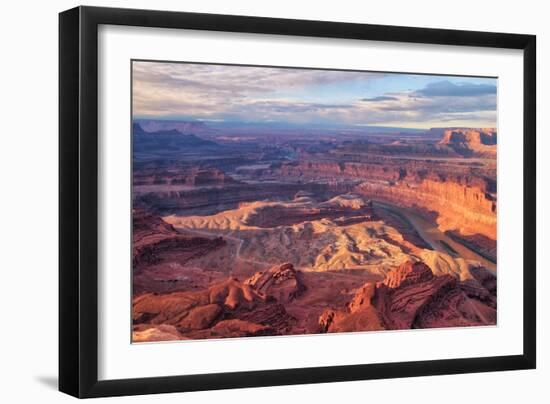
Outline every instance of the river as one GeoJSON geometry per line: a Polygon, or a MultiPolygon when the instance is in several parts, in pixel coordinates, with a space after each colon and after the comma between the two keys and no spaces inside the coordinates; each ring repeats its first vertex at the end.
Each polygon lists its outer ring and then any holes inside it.
{"type": "Polygon", "coordinates": [[[490,261],[476,252],[457,242],[443,232],[438,229],[437,224],[427,219],[410,209],[399,207],[385,202],[373,201],[374,208],[383,209],[405,218],[415,229],[425,242],[430,245],[433,250],[442,252],[469,260],[478,261],[489,270],[496,271],[496,264],[490,261]],[[453,252],[446,246],[450,246],[453,252]]]}

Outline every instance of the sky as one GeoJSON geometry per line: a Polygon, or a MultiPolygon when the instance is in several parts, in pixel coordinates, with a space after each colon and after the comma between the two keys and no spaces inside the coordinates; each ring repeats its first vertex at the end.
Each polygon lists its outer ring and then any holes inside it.
{"type": "Polygon", "coordinates": [[[496,101],[497,79],[470,77],[306,69],[203,64],[134,61],[132,66],[133,72],[133,118],[176,119],[209,121],[270,122],[306,125],[383,126],[410,128],[452,127],[496,127],[496,101]]]}

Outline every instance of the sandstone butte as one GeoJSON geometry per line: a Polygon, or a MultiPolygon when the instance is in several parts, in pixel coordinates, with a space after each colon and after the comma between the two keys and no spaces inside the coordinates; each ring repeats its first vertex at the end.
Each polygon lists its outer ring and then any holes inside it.
{"type": "Polygon", "coordinates": [[[448,145],[454,148],[458,151],[463,151],[482,156],[496,157],[497,134],[495,129],[491,128],[482,128],[480,129],[449,129],[444,131],[443,137],[439,144],[448,145]]]}

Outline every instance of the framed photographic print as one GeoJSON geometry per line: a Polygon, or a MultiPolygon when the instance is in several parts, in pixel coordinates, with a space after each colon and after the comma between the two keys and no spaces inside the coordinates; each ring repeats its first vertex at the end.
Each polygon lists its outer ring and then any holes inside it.
{"type": "Polygon", "coordinates": [[[60,390],[77,397],[94,397],[535,368],[535,321],[535,36],[191,13],[80,7],[60,13],[60,390]]]}

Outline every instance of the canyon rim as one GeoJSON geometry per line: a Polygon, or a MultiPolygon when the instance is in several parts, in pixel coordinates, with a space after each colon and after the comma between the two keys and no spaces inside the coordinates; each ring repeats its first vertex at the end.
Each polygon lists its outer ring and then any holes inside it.
{"type": "Polygon", "coordinates": [[[132,73],[132,342],[140,342],[457,327],[488,326],[497,324],[497,78],[251,66],[133,60],[132,73]]]}

